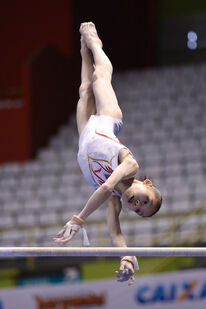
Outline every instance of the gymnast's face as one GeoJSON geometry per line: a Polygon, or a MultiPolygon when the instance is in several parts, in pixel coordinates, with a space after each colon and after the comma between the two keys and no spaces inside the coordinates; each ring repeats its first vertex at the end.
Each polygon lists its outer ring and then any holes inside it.
{"type": "Polygon", "coordinates": [[[148,179],[147,178],[144,182],[138,181],[133,183],[122,195],[123,202],[124,202],[129,209],[135,212],[139,215],[143,217],[148,217],[152,215],[156,210],[155,202],[155,198],[154,194],[151,189],[152,185],[152,182],[148,179]]]}

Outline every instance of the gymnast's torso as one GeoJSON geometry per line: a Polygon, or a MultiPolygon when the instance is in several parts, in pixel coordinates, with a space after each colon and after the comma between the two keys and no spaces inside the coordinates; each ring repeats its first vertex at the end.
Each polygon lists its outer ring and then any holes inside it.
{"type": "MultiPolygon", "coordinates": [[[[81,169],[84,176],[91,185],[96,189],[103,184],[106,180],[112,173],[119,163],[118,160],[119,153],[121,149],[128,148],[121,144],[117,137],[118,134],[121,129],[123,124],[121,119],[117,119],[109,116],[99,115],[92,115],[89,119],[83,131],[80,136],[79,141],[79,149],[77,158],[81,169]]],[[[121,196],[115,189],[113,195],[121,196]]]]}

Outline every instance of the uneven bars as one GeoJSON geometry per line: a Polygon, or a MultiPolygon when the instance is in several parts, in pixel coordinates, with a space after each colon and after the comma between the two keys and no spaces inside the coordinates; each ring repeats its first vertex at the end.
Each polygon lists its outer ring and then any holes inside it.
{"type": "Polygon", "coordinates": [[[137,247],[121,247],[72,247],[0,247],[0,258],[7,257],[46,257],[50,256],[57,257],[67,257],[98,256],[108,256],[112,257],[129,256],[140,256],[144,257],[171,256],[181,257],[185,256],[206,257],[206,247],[137,247]]]}

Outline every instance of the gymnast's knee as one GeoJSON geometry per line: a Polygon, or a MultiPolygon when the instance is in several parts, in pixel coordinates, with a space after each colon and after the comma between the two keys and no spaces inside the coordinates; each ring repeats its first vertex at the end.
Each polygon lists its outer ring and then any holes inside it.
{"type": "Polygon", "coordinates": [[[90,96],[90,94],[91,96],[93,92],[92,88],[92,84],[91,83],[87,83],[85,82],[81,84],[79,88],[79,94],[80,98],[84,97],[86,95],[90,96]]]}
{"type": "Polygon", "coordinates": [[[94,84],[97,80],[101,79],[102,81],[102,79],[110,82],[112,77],[112,74],[113,70],[112,65],[108,65],[108,66],[105,67],[105,66],[101,68],[100,66],[100,68],[96,68],[93,73],[92,80],[94,84]]]}

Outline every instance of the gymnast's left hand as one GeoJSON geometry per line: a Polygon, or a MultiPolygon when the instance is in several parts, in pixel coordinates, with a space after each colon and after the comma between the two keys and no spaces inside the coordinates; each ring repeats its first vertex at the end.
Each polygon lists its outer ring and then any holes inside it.
{"type": "Polygon", "coordinates": [[[132,285],[134,282],[134,268],[133,264],[127,261],[121,261],[120,267],[119,271],[115,271],[117,280],[119,282],[123,282],[128,281],[128,285],[132,285]]]}
{"type": "Polygon", "coordinates": [[[64,244],[70,241],[75,235],[79,230],[79,228],[75,227],[69,227],[68,224],[65,224],[63,228],[57,233],[57,237],[53,238],[53,239],[55,243],[64,244]]]}

